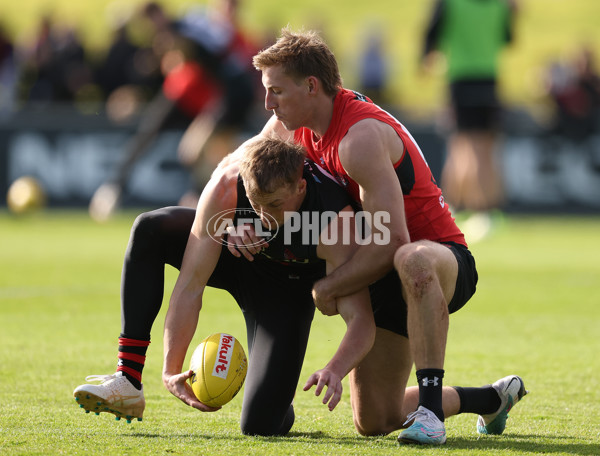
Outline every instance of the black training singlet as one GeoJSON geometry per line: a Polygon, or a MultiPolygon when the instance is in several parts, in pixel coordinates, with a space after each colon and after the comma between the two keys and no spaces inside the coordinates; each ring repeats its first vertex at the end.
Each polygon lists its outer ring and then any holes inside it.
{"type": "MultiPolygon", "coordinates": [[[[325,171],[313,162],[305,161],[303,172],[303,178],[307,181],[306,195],[302,204],[297,213],[293,215],[293,226],[291,219],[283,225],[274,230],[269,231],[274,237],[267,236],[269,246],[255,258],[261,258],[273,264],[275,268],[281,269],[281,265],[306,267],[315,266],[322,267],[322,260],[317,257],[317,248],[320,234],[341,209],[351,204],[351,200],[343,188],[325,171]]],[[[244,217],[259,221],[259,217],[252,208],[247,196],[240,175],[237,187],[238,191],[237,208],[244,217]]],[[[238,216],[233,223],[237,224],[238,216]]]]}

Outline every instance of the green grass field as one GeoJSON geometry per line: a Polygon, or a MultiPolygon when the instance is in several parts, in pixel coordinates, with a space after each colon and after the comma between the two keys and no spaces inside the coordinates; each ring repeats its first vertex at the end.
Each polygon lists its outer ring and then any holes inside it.
{"type": "MultiPolygon", "coordinates": [[[[120,328],[119,292],[121,264],[134,212],[126,212],[105,225],[94,224],[84,212],[46,212],[19,219],[0,211],[0,454],[55,455],[63,454],[144,455],[152,454],[295,455],[471,454],[476,455],[600,455],[598,329],[600,325],[600,217],[507,217],[503,225],[489,238],[472,246],[481,275],[477,294],[467,306],[452,317],[447,356],[445,385],[481,386],[513,372],[522,375],[531,393],[513,410],[504,436],[476,436],[474,415],[463,415],[447,419],[448,443],[444,448],[398,447],[395,435],[377,438],[360,437],[353,429],[347,387],[341,404],[331,413],[313,395],[298,388],[296,399],[297,420],[290,435],[284,438],[256,438],[241,436],[238,423],[241,404],[241,394],[219,412],[206,415],[187,407],[168,393],[161,383],[163,309],[155,326],[144,376],[147,404],[143,423],[116,421],[111,414],[87,415],[75,404],[71,391],[88,375],[113,373],[116,363],[116,343],[120,328]]],[[[212,291],[205,302],[195,342],[212,332],[227,331],[246,341],[241,314],[232,300],[222,292],[212,291]]],[[[301,382],[328,360],[344,330],[340,317],[316,317],[301,382]]],[[[167,290],[171,289],[177,274],[167,269],[167,290]]]]}

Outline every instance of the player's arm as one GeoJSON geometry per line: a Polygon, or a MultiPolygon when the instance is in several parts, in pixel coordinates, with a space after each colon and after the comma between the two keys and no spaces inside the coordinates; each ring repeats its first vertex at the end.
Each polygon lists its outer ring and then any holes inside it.
{"type": "Polygon", "coordinates": [[[326,314],[331,314],[335,308],[335,298],[356,292],[379,279],[392,269],[394,252],[402,245],[410,241],[405,215],[403,197],[401,187],[392,163],[401,158],[404,145],[394,130],[388,125],[373,119],[366,119],[352,126],[345,138],[340,142],[339,151],[340,161],[349,176],[359,184],[362,209],[374,219],[383,223],[373,224],[371,241],[360,246],[350,260],[316,283],[312,293],[317,307],[326,314]]]}
{"type": "MultiPolygon", "coordinates": [[[[304,386],[305,391],[316,385],[315,395],[319,396],[326,385],[327,390],[323,398],[323,404],[328,404],[329,410],[333,410],[340,401],[343,389],[342,380],[364,357],[371,350],[375,337],[375,326],[368,289],[364,288],[352,294],[337,299],[337,310],[344,320],[347,328],[344,336],[334,355],[324,368],[319,370],[311,375],[304,386]]],[[[349,206],[339,213],[338,219],[331,223],[327,229],[328,239],[336,241],[332,244],[328,245],[323,242],[323,236],[317,250],[318,256],[326,260],[328,272],[346,261],[356,249],[354,242],[354,219],[352,210],[349,206]]]]}
{"type": "Polygon", "coordinates": [[[426,29],[421,58],[422,62],[425,62],[428,56],[437,51],[442,28],[445,11],[445,6],[443,0],[437,0],[432,10],[426,29]]]}
{"type": "Polygon", "coordinates": [[[235,208],[237,197],[237,166],[232,166],[210,180],[200,198],[196,215],[188,241],[179,275],[174,288],[165,320],[164,341],[163,381],[168,390],[186,404],[203,411],[213,411],[218,409],[209,407],[197,400],[191,388],[186,382],[192,374],[188,371],[181,373],[187,350],[195,332],[202,303],[203,292],[216,266],[223,246],[212,237],[208,223],[212,216],[224,210],[235,208]]]}

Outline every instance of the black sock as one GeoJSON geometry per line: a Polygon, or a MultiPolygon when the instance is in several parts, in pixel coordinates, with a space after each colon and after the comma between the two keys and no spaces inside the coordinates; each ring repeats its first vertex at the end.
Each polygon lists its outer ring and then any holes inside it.
{"type": "Polygon", "coordinates": [[[501,400],[496,390],[491,385],[487,385],[482,387],[453,387],[458,393],[460,400],[460,408],[458,413],[475,413],[481,415],[485,415],[495,413],[499,408],[501,404],[501,400]]]}
{"type": "Polygon", "coordinates": [[[419,406],[422,406],[428,409],[432,412],[442,421],[444,421],[444,414],[442,406],[442,393],[444,370],[442,369],[421,369],[416,371],[419,390],[419,406]]]}

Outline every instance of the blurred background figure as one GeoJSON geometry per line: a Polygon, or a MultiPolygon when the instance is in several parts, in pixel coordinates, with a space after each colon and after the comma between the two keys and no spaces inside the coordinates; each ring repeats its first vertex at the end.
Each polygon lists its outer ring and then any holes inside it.
{"type": "Polygon", "coordinates": [[[4,115],[10,114],[14,107],[16,99],[16,86],[18,79],[18,69],[14,46],[11,40],[5,32],[0,23],[0,121],[4,115]]]}
{"type": "Polygon", "coordinates": [[[174,125],[186,127],[179,144],[177,154],[181,162],[192,171],[194,179],[194,188],[179,201],[181,205],[195,207],[198,196],[219,161],[253,133],[251,115],[258,99],[259,78],[251,65],[251,57],[258,50],[244,34],[238,25],[236,15],[239,4],[238,0],[219,0],[212,8],[194,7],[179,19],[171,19],[160,4],[152,1],[144,5],[142,14],[151,23],[153,30],[152,48],[158,59],[163,79],[161,88],[142,116],[137,133],[126,146],[124,159],[113,179],[100,187],[91,200],[89,210],[94,219],[103,220],[109,217],[118,205],[134,165],[147,150],[152,141],[161,130],[174,125]]]}
{"type": "Polygon", "coordinates": [[[547,72],[546,90],[548,95],[556,108],[553,122],[551,126],[551,133],[572,141],[580,143],[588,139],[593,133],[598,131],[600,124],[599,112],[600,106],[600,77],[597,71],[594,53],[590,46],[582,46],[568,63],[552,62],[549,66],[547,72]]]}
{"type": "Polygon", "coordinates": [[[390,68],[385,49],[383,32],[381,26],[371,25],[366,31],[366,36],[363,41],[364,47],[360,56],[359,66],[358,70],[359,74],[358,89],[361,93],[367,96],[377,104],[381,106],[387,105],[389,101],[387,97],[387,88],[390,68]]]}
{"type": "Polygon", "coordinates": [[[71,103],[76,100],[82,89],[93,82],[93,71],[83,46],[75,30],[66,26],[56,26],[50,16],[42,17],[38,26],[37,35],[31,46],[25,50],[24,63],[21,76],[21,97],[26,103],[41,104],[53,102],[71,103]]]}
{"type": "Polygon", "coordinates": [[[504,200],[502,177],[495,155],[497,149],[501,124],[501,105],[497,91],[499,59],[502,49],[513,40],[513,28],[516,6],[512,0],[436,0],[426,31],[422,59],[423,67],[428,68],[439,55],[436,51],[442,51],[447,63],[447,78],[454,123],[453,131],[447,143],[447,153],[441,176],[441,185],[446,199],[455,211],[466,211],[472,215],[460,225],[470,242],[474,242],[485,236],[491,227],[491,212],[502,207],[504,200]]]}
{"type": "MultiPolygon", "coordinates": [[[[162,77],[158,70],[158,61],[151,48],[140,46],[131,39],[128,27],[130,21],[126,20],[114,25],[113,35],[105,55],[98,64],[95,73],[95,80],[108,103],[107,109],[110,109],[111,96],[118,98],[118,94],[134,88],[151,93],[156,93],[160,88],[162,77]]],[[[108,111],[114,121],[114,115],[118,116],[118,112],[108,111]]]]}
{"type": "Polygon", "coordinates": [[[540,167],[541,172],[554,173],[560,170],[559,156],[564,150],[568,153],[578,150],[584,151],[588,158],[591,169],[600,173],[600,152],[594,139],[594,135],[600,131],[600,76],[596,67],[596,61],[594,53],[590,46],[584,45],[579,48],[575,54],[569,57],[567,61],[555,60],[548,65],[544,73],[545,94],[552,110],[552,114],[547,130],[544,130],[541,138],[545,151],[540,167]]]}

